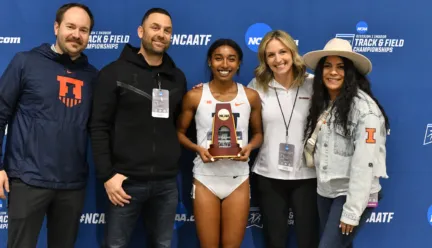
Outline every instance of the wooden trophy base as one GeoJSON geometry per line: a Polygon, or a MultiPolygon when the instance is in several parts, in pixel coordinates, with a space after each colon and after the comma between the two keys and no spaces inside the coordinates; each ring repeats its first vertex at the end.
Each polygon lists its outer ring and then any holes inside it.
{"type": "Polygon", "coordinates": [[[238,155],[242,149],[240,148],[239,144],[235,143],[236,144],[231,144],[232,146],[228,148],[219,148],[221,147],[216,148],[215,145],[210,145],[210,147],[208,150],[211,155],[215,158],[233,158],[238,157],[238,155]]]}

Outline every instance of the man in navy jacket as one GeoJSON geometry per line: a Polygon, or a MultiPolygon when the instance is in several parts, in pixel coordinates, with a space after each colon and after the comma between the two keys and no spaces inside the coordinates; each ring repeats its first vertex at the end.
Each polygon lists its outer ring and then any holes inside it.
{"type": "Polygon", "coordinates": [[[58,9],[54,26],[56,38],[55,44],[43,44],[30,50],[16,54],[0,78],[0,148],[3,142],[5,128],[8,124],[8,132],[3,164],[0,164],[0,197],[5,199],[5,191],[9,192],[9,206],[8,247],[15,248],[36,247],[38,237],[45,215],[47,215],[48,239],[48,247],[74,247],[79,225],[79,219],[83,208],[88,169],[86,161],[87,139],[87,124],[91,109],[92,83],[98,71],[88,63],[87,58],[82,52],[86,48],[94,23],[92,14],[88,7],[81,4],[72,3],[64,5],[58,9]]]}

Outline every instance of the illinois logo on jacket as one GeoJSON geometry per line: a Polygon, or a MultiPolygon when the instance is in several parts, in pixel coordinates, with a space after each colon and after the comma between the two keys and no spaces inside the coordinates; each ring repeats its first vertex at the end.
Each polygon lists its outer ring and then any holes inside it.
{"type": "Polygon", "coordinates": [[[84,81],[64,76],[57,76],[57,79],[60,84],[59,91],[59,100],[63,102],[67,107],[73,107],[81,103],[82,99],[82,88],[84,84],[84,81]]]}

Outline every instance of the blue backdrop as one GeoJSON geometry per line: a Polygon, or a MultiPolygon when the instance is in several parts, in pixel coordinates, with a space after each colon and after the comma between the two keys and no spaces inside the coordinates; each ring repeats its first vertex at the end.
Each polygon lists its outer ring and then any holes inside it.
{"type": "MultiPolygon", "coordinates": [[[[357,239],[357,247],[432,247],[432,195],[426,190],[431,188],[432,128],[432,110],[430,102],[432,85],[426,74],[432,64],[432,53],[428,42],[432,35],[421,26],[432,22],[432,1],[369,0],[355,1],[333,0],[322,1],[318,0],[298,1],[290,0],[252,1],[146,0],[88,0],[83,2],[91,8],[95,16],[95,27],[86,53],[95,67],[100,68],[118,57],[126,41],[138,46],[137,28],[146,9],[157,6],[165,8],[172,13],[174,32],[170,54],[187,76],[189,88],[198,83],[207,80],[209,75],[205,70],[205,56],[210,43],[219,38],[232,38],[240,44],[245,54],[238,81],[246,85],[253,76],[253,70],[257,64],[256,48],[265,32],[271,29],[282,29],[291,34],[298,43],[301,54],[317,49],[322,49],[326,42],[333,37],[340,37],[351,41],[355,50],[369,57],[373,63],[373,70],[370,76],[375,94],[388,113],[391,123],[391,134],[388,138],[388,171],[390,179],[382,181],[384,189],[384,198],[357,239]]],[[[30,49],[44,42],[54,42],[53,24],[57,8],[67,1],[51,0],[49,4],[30,0],[14,1],[0,0],[0,74],[16,52],[30,49]]],[[[104,209],[107,200],[102,184],[95,180],[93,164],[89,155],[90,171],[86,203],[84,208],[76,247],[99,247],[103,233],[104,209]]],[[[191,154],[186,152],[181,164],[183,170],[179,177],[181,196],[181,202],[176,219],[173,247],[199,247],[196,235],[189,192],[191,188],[191,154]]],[[[247,232],[242,247],[262,247],[262,226],[261,217],[253,196],[247,232]]],[[[7,227],[8,223],[6,201],[0,201],[0,248],[6,247],[7,227]]],[[[143,227],[139,222],[131,247],[143,247],[143,227]]],[[[46,247],[46,230],[44,222],[38,247],[46,247]]],[[[290,247],[296,247],[292,237],[290,247]]],[[[289,225],[295,224],[291,217],[289,225]]]]}

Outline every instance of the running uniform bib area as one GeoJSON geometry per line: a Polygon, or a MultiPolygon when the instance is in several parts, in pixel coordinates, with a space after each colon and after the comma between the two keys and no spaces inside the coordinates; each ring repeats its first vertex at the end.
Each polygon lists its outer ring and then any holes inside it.
{"type": "MultiPolygon", "coordinates": [[[[220,159],[210,163],[204,163],[198,154],[194,161],[193,173],[194,177],[221,199],[225,198],[248,178],[249,172],[249,167],[248,162],[236,161],[229,159],[220,159]]],[[[197,135],[198,145],[208,149],[212,138],[212,126],[216,103],[221,103],[221,101],[216,100],[211,93],[208,82],[203,85],[201,99],[195,115],[195,120],[197,128],[197,135]]],[[[238,91],[237,95],[233,100],[229,101],[234,118],[234,122],[237,132],[237,143],[243,148],[248,142],[248,136],[249,120],[251,109],[243,84],[237,84],[238,91]]],[[[230,146],[230,137],[228,137],[230,133],[223,129],[218,131],[221,134],[219,142],[220,146],[230,146]]]]}

